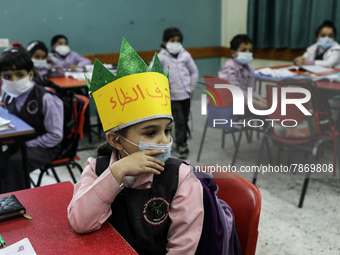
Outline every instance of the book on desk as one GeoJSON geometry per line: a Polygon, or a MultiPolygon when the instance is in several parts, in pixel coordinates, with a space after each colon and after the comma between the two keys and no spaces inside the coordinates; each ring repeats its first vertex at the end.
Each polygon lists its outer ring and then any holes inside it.
{"type": "Polygon", "coordinates": [[[10,120],[0,117],[0,132],[2,131],[11,130],[9,129],[13,129],[16,127],[11,124],[10,120]]]}
{"type": "Polygon", "coordinates": [[[325,67],[317,65],[304,65],[302,66],[293,66],[287,67],[288,70],[293,71],[301,71],[308,72],[316,74],[320,74],[324,73],[333,72],[334,69],[332,68],[325,67]]]}

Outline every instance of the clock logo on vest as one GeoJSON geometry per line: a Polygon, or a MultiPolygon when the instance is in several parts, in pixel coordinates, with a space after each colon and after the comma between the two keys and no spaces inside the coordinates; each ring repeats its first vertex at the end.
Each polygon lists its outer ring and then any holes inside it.
{"type": "Polygon", "coordinates": [[[160,196],[153,196],[146,201],[143,206],[143,210],[142,212],[144,220],[151,225],[155,226],[159,226],[160,225],[168,218],[169,206],[169,202],[166,197],[160,196]]]}
{"type": "Polygon", "coordinates": [[[32,115],[37,113],[39,108],[38,105],[37,99],[36,101],[35,99],[30,101],[29,101],[27,105],[27,108],[26,108],[28,112],[28,113],[32,114],[32,115]]]}

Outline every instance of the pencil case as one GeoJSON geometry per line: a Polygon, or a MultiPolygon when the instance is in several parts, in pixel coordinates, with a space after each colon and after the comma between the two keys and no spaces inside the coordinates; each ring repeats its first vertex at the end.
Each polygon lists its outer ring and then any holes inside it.
{"type": "Polygon", "coordinates": [[[4,197],[0,197],[0,222],[16,218],[23,216],[26,218],[31,219],[31,217],[27,215],[26,214],[26,210],[24,206],[19,202],[15,195],[9,195],[4,197]]]}

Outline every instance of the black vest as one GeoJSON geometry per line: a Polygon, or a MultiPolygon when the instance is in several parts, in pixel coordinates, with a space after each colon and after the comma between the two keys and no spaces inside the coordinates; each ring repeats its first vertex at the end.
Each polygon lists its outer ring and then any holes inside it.
{"type": "Polygon", "coordinates": [[[315,58],[313,59],[318,60],[323,60],[323,57],[325,53],[329,50],[329,48],[325,50],[322,52],[319,51],[319,49],[318,47],[316,51],[315,58]]]}
{"type": "Polygon", "coordinates": [[[167,235],[170,226],[169,211],[170,205],[177,190],[178,182],[178,177],[179,167],[182,161],[170,157],[166,162],[164,171],[159,175],[154,175],[152,187],[147,189],[134,189],[125,187],[117,196],[111,205],[112,214],[108,220],[110,223],[136,251],[138,254],[157,255],[166,253],[167,235]]]}
{"type": "Polygon", "coordinates": [[[46,133],[44,122],[44,116],[42,110],[43,103],[42,102],[43,95],[47,92],[44,88],[39,86],[35,84],[33,88],[29,94],[20,111],[18,111],[15,105],[15,100],[13,100],[9,103],[10,96],[5,95],[5,101],[4,103],[9,112],[17,116],[35,129],[35,133],[29,136],[28,139],[32,139],[46,133]]]}

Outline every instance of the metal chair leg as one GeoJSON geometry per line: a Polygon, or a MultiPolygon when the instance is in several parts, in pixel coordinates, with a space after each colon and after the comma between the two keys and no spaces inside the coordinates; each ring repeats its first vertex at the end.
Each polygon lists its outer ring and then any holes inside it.
{"type": "Polygon", "coordinates": [[[66,166],[71,177],[74,183],[75,185],[77,181],[76,180],[71,168],[68,164],[67,166],[66,166]]]}
{"type": "MultiPolygon", "coordinates": [[[[242,130],[242,127],[239,131],[239,135],[237,143],[235,145],[235,150],[232,161],[231,165],[234,166],[235,164],[239,149],[242,137],[243,128],[242,130]]],[[[234,133],[233,134],[234,136],[234,133]]]]}
{"type": "Polygon", "coordinates": [[[306,175],[306,177],[305,177],[303,186],[301,194],[300,199],[298,206],[300,208],[304,207],[303,206],[304,199],[307,191],[308,185],[310,178],[310,173],[309,171],[306,175]]]}
{"type": "Polygon", "coordinates": [[[203,145],[203,144],[205,137],[208,124],[208,120],[207,119],[205,125],[204,130],[202,136],[202,137],[199,149],[197,158],[197,162],[199,161],[203,145]]]}
{"type": "MultiPolygon", "coordinates": [[[[257,166],[259,166],[262,159],[262,155],[265,145],[266,141],[264,140],[267,140],[265,133],[264,136],[263,136],[259,152],[259,156],[257,162],[257,166]]],[[[255,172],[253,178],[252,182],[255,186],[256,184],[256,183],[258,176],[258,172],[255,172]]]]}

